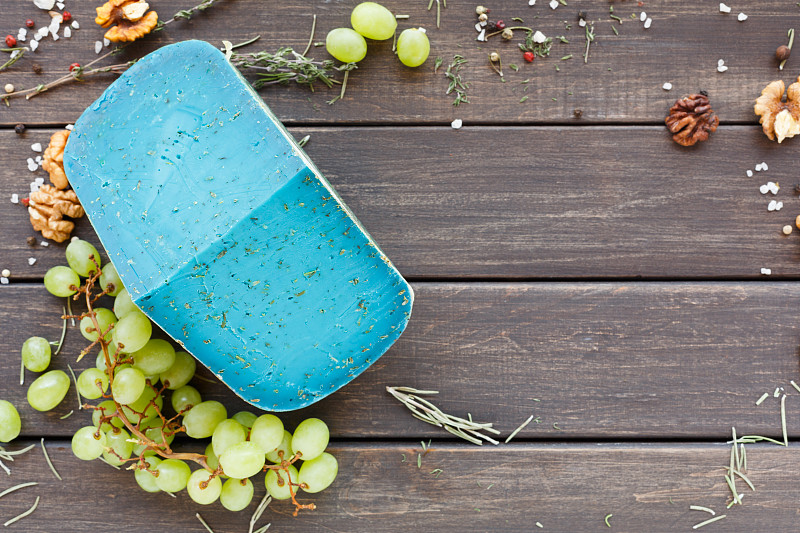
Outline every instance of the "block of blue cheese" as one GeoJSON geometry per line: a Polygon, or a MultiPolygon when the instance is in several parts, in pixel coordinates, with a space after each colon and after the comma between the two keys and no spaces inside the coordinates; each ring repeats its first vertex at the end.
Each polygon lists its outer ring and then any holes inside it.
{"type": "Polygon", "coordinates": [[[186,41],[159,49],[138,61],[87,108],[75,125],[64,154],[65,171],[101,241],[136,304],[165,331],[248,403],[266,410],[283,411],[304,407],[336,391],[370,366],[398,339],[410,318],[414,292],[334,190],[242,76],[215,47],[200,41],[186,41]]]}

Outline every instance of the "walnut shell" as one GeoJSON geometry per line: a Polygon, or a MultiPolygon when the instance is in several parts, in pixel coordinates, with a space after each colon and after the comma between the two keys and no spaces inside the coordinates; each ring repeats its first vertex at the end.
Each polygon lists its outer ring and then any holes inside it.
{"type": "Polygon", "coordinates": [[[158,14],[154,11],[147,12],[149,5],[145,0],[110,0],[96,9],[97,15],[95,22],[103,28],[111,26],[104,37],[113,42],[129,42],[134,41],[150,33],[158,25],[158,14]]]}

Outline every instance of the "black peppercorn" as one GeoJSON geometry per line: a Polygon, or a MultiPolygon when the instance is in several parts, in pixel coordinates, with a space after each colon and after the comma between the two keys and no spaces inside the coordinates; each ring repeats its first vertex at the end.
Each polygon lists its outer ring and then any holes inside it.
{"type": "Polygon", "coordinates": [[[24,124],[16,124],[14,130],[16,134],[22,134],[25,132],[26,128],[24,124]]]}
{"type": "Polygon", "coordinates": [[[33,63],[32,66],[33,73],[40,74],[43,72],[43,69],[40,64],[36,63],[33,63]]]}
{"type": "Polygon", "coordinates": [[[26,240],[27,244],[32,247],[36,245],[37,242],[35,237],[29,236],[26,240]]]}
{"type": "Polygon", "coordinates": [[[581,109],[576,108],[575,110],[574,108],[573,114],[576,119],[580,119],[581,118],[583,113],[581,109]]]}

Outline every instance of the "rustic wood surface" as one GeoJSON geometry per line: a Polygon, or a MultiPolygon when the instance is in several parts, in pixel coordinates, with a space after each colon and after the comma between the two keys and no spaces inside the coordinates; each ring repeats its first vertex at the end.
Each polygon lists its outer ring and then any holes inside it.
{"type": "MultiPolygon", "coordinates": [[[[496,532],[541,531],[686,531],[711,516],[688,507],[702,504],[728,516],[700,531],[795,530],[798,511],[798,397],[800,340],[797,230],[785,237],[780,230],[800,213],[796,194],[797,140],[779,146],[763,137],[751,104],[770,80],[794,81],[800,55],[779,72],[772,54],[800,20],[797,2],[779,1],[734,5],[732,14],[720,14],[717,3],[570,0],[553,11],[545,0],[530,8],[524,0],[483,2],[499,18],[570,40],[554,43],[551,57],[525,64],[514,41],[475,42],[475,2],[448,0],[439,30],[426,1],[384,0],[393,11],[411,16],[398,27],[425,26],[431,39],[432,58],[418,70],[403,68],[391,53],[391,43],[369,43],[369,55],[350,76],[346,98],[329,107],[326,103],[337,91],[273,86],[259,92],[296,138],[311,134],[306,150],[415,289],[418,299],[407,331],[387,354],[346,388],[309,408],[283,416],[289,429],[305,417],[318,416],[329,422],[341,474],[331,489],[309,498],[319,509],[294,518],[287,502],[273,502],[262,519],[273,531],[496,532]],[[505,437],[531,414],[538,417],[508,445],[475,447],[414,419],[383,390],[389,384],[440,390],[434,401],[448,411],[495,423],[505,437]],[[706,89],[723,124],[708,142],[687,150],[674,144],[662,124],[668,107],[681,95],[706,89]],[[756,493],[739,484],[745,504],[726,510],[730,492],[723,477],[731,429],[781,439],[778,388],[786,392],[789,447],[748,445],[748,472],[756,493]],[[470,103],[452,107],[443,70],[455,54],[466,56],[470,103]],[[577,25],[578,10],[597,23],[588,64],[583,63],[584,30],[577,25]],[[488,51],[502,53],[506,83],[487,66],[488,51]],[[770,180],[782,185],[778,195],[762,195],[757,188],[770,180]],[[654,20],[650,30],[631,17],[644,11],[654,20]],[[770,169],[747,178],[745,172],[764,160],[770,169]],[[767,212],[771,199],[785,202],[782,211],[767,212]],[[432,447],[416,466],[422,439],[432,447]],[[716,60],[724,59],[730,70],[718,74],[716,60]],[[609,18],[609,6],[625,21],[621,25],[609,18]],[[433,73],[434,57],[444,58],[443,68],[433,73]],[[461,131],[449,127],[456,117],[465,121],[461,131]]],[[[12,194],[27,195],[29,181],[46,173],[26,170],[32,142],[45,144],[54,130],[74,121],[115,77],[102,75],[0,107],[0,269],[11,269],[10,286],[0,286],[0,397],[14,402],[23,416],[23,435],[9,449],[36,443],[38,448],[10,463],[11,477],[0,472],[0,490],[31,480],[41,484],[0,498],[0,524],[42,498],[36,514],[8,528],[23,531],[203,532],[194,514],[199,511],[216,533],[247,530],[251,510],[231,514],[217,505],[198,507],[184,493],[175,498],[141,492],[128,473],[74,458],[69,448],[70,434],[89,421],[71,389],[63,404],[49,414],[32,411],[19,384],[19,348],[31,334],[58,339],[62,302],[45,292],[40,282],[48,267],[63,263],[64,245],[27,245],[33,233],[23,208],[8,201],[12,194]],[[43,436],[63,482],[52,476],[37,445],[43,436]],[[24,136],[13,133],[17,122],[28,125],[24,136]]],[[[355,0],[221,0],[208,11],[136,43],[101,64],[129,61],[168,43],[194,38],[216,43],[262,38],[244,51],[306,46],[314,13],[317,17],[316,43],[332,28],[347,24],[355,0]]],[[[66,0],[67,8],[81,26],[70,39],[44,39],[39,49],[0,74],[1,81],[25,89],[61,76],[71,62],[88,63],[103,32],[92,22],[96,2],[66,0]]],[[[41,28],[50,17],[27,1],[3,4],[1,34],[14,32],[29,17],[41,28]]],[[[203,368],[194,382],[205,398],[223,401],[231,413],[248,408],[203,368]]],[[[53,368],[87,368],[93,357],[74,363],[83,340],[72,326],[53,368]]],[[[162,20],[193,3],[185,0],[152,0],[162,20]]],[[[82,219],[76,234],[97,243],[90,225],[82,219]]],[[[310,57],[328,59],[323,47],[311,47],[310,57]]]]}

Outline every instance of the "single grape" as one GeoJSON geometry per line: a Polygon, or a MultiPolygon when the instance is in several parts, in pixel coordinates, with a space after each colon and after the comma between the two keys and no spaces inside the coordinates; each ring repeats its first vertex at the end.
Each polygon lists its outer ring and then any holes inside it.
{"type": "Polygon", "coordinates": [[[5,400],[0,400],[0,442],[9,443],[18,436],[21,430],[21,420],[18,412],[14,405],[5,400]]]}
{"type": "Polygon", "coordinates": [[[222,483],[219,477],[215,477],[209,481],[210,473],[204,469],[200,469],[193,472],[190,476],[187,485],[187,491],[191,499],[197,503],[203,505],[211,504],[219,498],[222,490],[222,483]],[[203,487],[200,485],[207,481],[207,486],[203,487]]]}
{"type": "Polygon", "coordinates": [[[109,262],[101,268],[101,274],[99,278],[99,283],[102,290],[107,290],[110,296],[116,296],[125,288],[113,264],[109,262]]]}
{"type": "Polygon", "coordinates": [[[92,460],[101,456],[107,443],[106,435],[93,426],[85,426],[78,430],[73,436],[71,446],[74,455],[80,459],[85,460],[92,460]]]}
{"type": "Polygon", "coordinates": [[[163,407],[163,397],[157,394],[153,387],[145,386],[144,390],[137,400],[129,404],[122,406],[122,411],[129,420],[135,423],[139,421],[139,412],[145,416],[142,419],[143,422],[148,421],[156,417],[158,413],[156,406],[160,411],[163,407]],[[151,404],[152,401],[156,407],[151,404]]]}
{"type": "Polygon", "coordinates": [[[189,385],[186,385],[174,391],[171,396],[171,404],[175,412],[178,413],[194,406],[199,405],[202,401],[200,393],[193,387],[189,385]]]}
{"type": "Polygon", "coordinates": [[[309,461],[305,461],[302,465],[299,471],[299,484],[304,485],[303,490],[310,493],[317,493],[329,487],[335,479],[338,473],[338,463],[335,457],[327,452],[323,452],[320,456],[309,461]]]}
{"type": "MultiPolygon", "coordinates": [[[[289,472],[287,477],[287,472],[283,470],[278,471],[269,469],[265,477],[265,485],[267,490],[272,498],[278,500],[290,499],[291,495],[289,482],[289,477],[292,483],[298,483],[298,472],[294,465],[288,465],[289,472]]],[[[291,490],[297,493],[297,488],[293,487],[291,490]]]]}
{"type": "Polygon", "coordinates": [[[170,368],[160,374],[160,381],[171,390],[175,390],[180,388],[189,383],[196,371],[196,361],[193,356],[183,351],[179,351],[175,353],[174,362],[170,368]]]}
{"type": "Polygon", "coordinates": [[[81,396],[88,399],[98,399],[105,393],[108,388],[109,382],[108,377],[105,372],[95,368],[89,368],[81,373],[77,380],[77,388],[81,396]]]}
{"type": "MultiPolygon", "coordinates": [[[[107,331],[103,338],[107,341],[111,341],[112,333],[108,328],[117,322],[117,318],[110,309],[102,308],[95,308],[96,318],[100,331],[107,331]]],[[[93,323],[91,317],[87,316],[81,319],[79,327],[80,331],[84,338],[92,342],[96,341],[99,337],[99,333],[95,328],[93,323]]]]}
{"type": "Polygon", "coordinates": [[[243,510],[249,505],[252,500],[254,492],[254,488],[252,482],[248,479],[238,479],[230,478],[223,485],[220,497],[220,502],[225,509],[235,512],[243,510]]]}
{"type": "Polygon", "coordinates": [[[329,430],[326,424],[322,420],[315,418],[309,418],[300,423],[293,434],[291,446],[293,455],[300,452],[302,460],[306,461],[311,460],[319,456],[324,451],[328,444],[329,440],[329,430]]]}
{"type": "Polygon", "coordinates": [[[351,24],[354,30],[363,36],[370,39],[377,40],[385,40],[390,38],[394,35],[397,25],[397,21],[394,15],[388,9],[381,5],[374,2],[363,2],[356,6],[351,13],[351,24]]]}
{"type": "Polygon", "coordinates": [[[27,392],[27,399],[29,404],[35,409],[39,411],[49,411],[56,407],[65,397],[70,387],[70,379],[67,374],[60,370],[52,370],[43,374],[30,385],[27,392]]]}
{"type": "Polygon", "coordinates": [[[277,416],[270,414],[264,414],[257,418],[253,424],[250,434],[250,441],[257,443],[261,447],[265,454],[274,451],[280,444],[284,437],[284,427],[282,422],[277,416]]]}
{"type": "Polygon", "coordinates": [[[47,369],[51,360],[51,345],[45,338],[39,337],[31,337],[24,342],[21,351],[22,364],[29,370],[33,372],[41,372],[47,369]]]}
{"type": "Polygon", "coordinates": [[[137,369],[128,367],[115,372],[112,390],[113,397],[118,403],[127,404],[136,401],[142,394],[145,388],[146,384],[144,375],[137,369]]]}
{"type": "MultiPolygon", "coordinates": [[[[162,490],[156,485],[156,476],[146,470],[135,469],[134,473],[137,484],[144,490],[152,493],[159,492],[162,490]]],[[[145,455],[145,461],[149,470],[155,470],[160,463],[162,462],[160,458],[153,455],[145,455]]]]}
{"type": "Polygon", "coordinates": [[[79,239],[74,239],[68,245],[66,249],[66,258],[69,265],[75,272],[84,277],[88,277],[98,269],[97,265],[101,265],[101,258],[95,247],[89,242],[79,239]]]}
{"type": "MultiPolygon", "coordinates": [[[[116,406],[112,400],[106,400],[97,405],[98,409],[93,410],[92,419],[95,428],[100,424],[100,418],[103,416],[109,416],[116,413],[116,406]]],[[[125,425],[119,418],[115,417],[108,421],[104,422],[100,428],[100,430],[106,433],[113,427],[121,428],[125,425]]]]}
{"type": "Polygon", "coordinates": [[[140,311],[132,311],[127,314],[117,322],[112,331],[112,336],[113,342],[119,346],[121,350],[127,353],[133,353],[144,347],[150,339],[152,332],[152,325],[149,319],[140,311]]]}
{"type": "Polygon", "coordinates": [[[423,64],[428,58],[430,51],[430,43],[425,31],[423,28],[410,28],[403,31],[398,37],[396,46],[397,50],[397,56],[403,64],[409,67],[417,67],[423,64]]]}
{"type": "Polygon", "coordinates": [[[114,301],[113,310],[118,319],[122,319],[124,316],[133,311],[140,311],[140,309],[133,303],[128,290],[123,288],[117,295],[114,301]]]}
{"type": "Polygon", "coordinates": [[[285,430],[283,432],[283,436],[279,445],[273,450],[266,454],[266,459],[271,462],[277,464],[285,459],[287,460],[292,456],[291,449],[292,434],[285,430]],[[281,453],[282,451],[282,459],[281,457],[281,453]]]}
{"type": "Polygon", "coordinates": [[[190,467],[183,461],[175,459],[166,459],[159,464],[155,469],[160,473],[156,479],[156,485],[162,490],[166,492],[177,492],[185,488],[191,474],[190,467]]]}
{"type": "Polygon", "coordinates": [[[175,351],[168,341],[160,339],[150,339],[140,350],[136,351],[131,354],[134,361],[134,368],[138,368],[144,375],[156,375],[169,370],[175,361],[175,351]]]}
{"type": "Polygon", "coordinates": [[[103,452],[103,458],[114,466],[119,466],[125,462],[119,458],[126,459],[131,457],[133,450],[133,443],[127,441],[132,437],[126,430],[114,427],[106,433],[106,446],[112,449],[117,455],[105,450],[103,452]]]}
{"type": "Polygon", "coordinates": [[[66,266],[56,266],[49,269],[46,273],[44,279],[44,285],[47,291],[55,296],[62,297],[70,296],[76,293],[81,284],[78,274],[73,270],[66,266]]]}
{"type": "Polygon", "coordinates": [[[233,445],[227,448],[224,453],[218,454],[220,465],[225,473],[232,478],[242,479],[251,477],[261,471],[265,463],[265,455],[260,446],[252,442],[246,441],[233,445]]]}
{"type": "MultiPolygon", "coordinates": [[[[206,462],[211,469],[215,470],[219,467],[219,462],[218,457],[214,453],[213,448],[213,444],[209,443],[205,449],[204,454],[206,457],[206,462]]],[[[223,473],[219,476],[223,479],[228,479],[228,476],[223,473]]]]}
{"type": "Polygon", "coordinates": [[[242,411],[235,413],[232,418],[242,424],[246,429],[250,430],[258,417],[254,413],[247,411],[242,411]]]}
{"type": "Polygon", "coordinates": [[[352,29],[348,28],[337,28],[329,32],[326,38],[326,48],[329,54],[340,61],[347,63],[360,61],[366,56],[367,50],[367,45],[364,37],[352,29]]]}
{"type": "Polygon", "coordinates": [[[184,416],[183,424],[189,437],[198,439],[210,437],[218,424],[227,418],[227,411],[223,404],[216,401],[206,401],[192,407],[184,416]]]}
{"type": "MultiPolygon", "coordinates": [[[[240,423],[233,419],[226,419],[219,423],[214,430],[212,437],[212,446],[215,454],[218,458],[230,447],[246,440],[246,430],[240,423]]],[[[250,476],[234,476],[239,478],[250,476]]]]}

